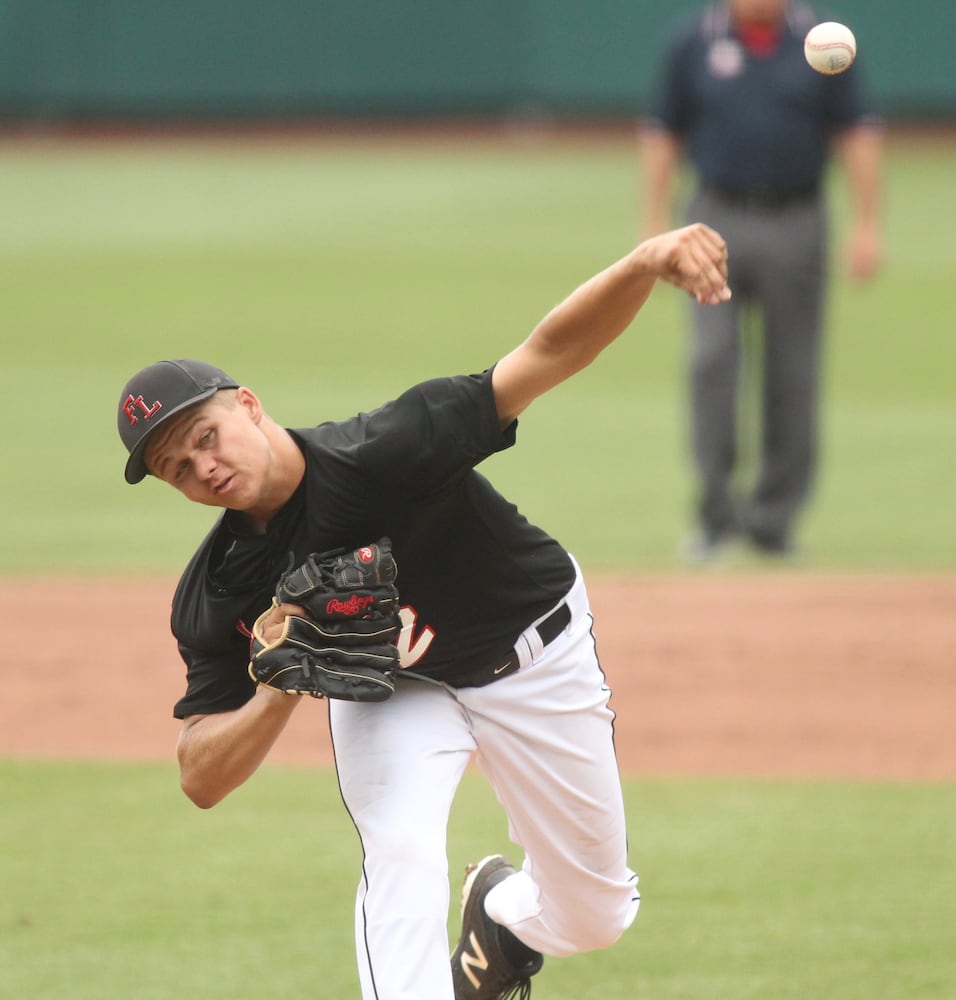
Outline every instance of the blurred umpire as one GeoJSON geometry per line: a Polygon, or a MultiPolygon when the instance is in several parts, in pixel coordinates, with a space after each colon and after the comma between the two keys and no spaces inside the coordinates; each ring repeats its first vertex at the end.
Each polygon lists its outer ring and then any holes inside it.
{"type": "Polygon", "coordinates": [[[706,222],[727,240],[733,300],[711,309],[692,306],[692,344],[689,362],[692,446],[697,477],[697,530],[682,550],[688,562],[703,563],[718,559],[741,538],[763,554],[782,558],[794,553],[796,521],[810,491],[816,465],[821,343],[828,261],[827,215],[824,200],[824,175],[832,147],[840,153],[850,196],[850,220],[845,263],[852,279],[867,279],[879,266],[882,240],[879,214],[882,129],[863,96],[858,63],[837,77],[817,74],[805,63],[802,40],[813,25],[830,18],[804,3],[785,0],[731,0],[707,6],[673,36],[659,78],[659,88],[643,133],[645,224],[651,234],[669,229],[675,180],[685,158],[693,168],[695,184],[686,207],[687,220],[706,222]],[[737,484],[743,439],[741,385],[745,372],[754,372],[759,383],[760,425],[752,481],[737,484]]]}

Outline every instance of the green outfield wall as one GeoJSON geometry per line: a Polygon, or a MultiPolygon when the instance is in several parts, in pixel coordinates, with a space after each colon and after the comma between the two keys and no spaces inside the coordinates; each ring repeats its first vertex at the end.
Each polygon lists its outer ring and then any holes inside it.
{"type": "MultiPolygon", "coordinates": [[[[489,115],[626,116],[640,114],[647,105],[662,39],[674,21],[699,6],[695,0],[271,0],[0,0],[0,116],[9,121],[127,118],[282,118],[306,116],[452,116],[489,115]]],[[[950,0],[840,0],[819,8],[822,18],[843,20],[855,30],[861,49],[860,67],[887,117],[945,119],[956,117],[956,15],[950,0]]]]}

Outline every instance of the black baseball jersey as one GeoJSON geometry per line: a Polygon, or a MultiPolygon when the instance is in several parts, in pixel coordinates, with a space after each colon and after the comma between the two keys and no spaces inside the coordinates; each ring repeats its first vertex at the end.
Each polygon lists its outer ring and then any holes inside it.
{"type": "Polygon", "coordinates": [[[290,431],[305,457],[306,471],[300,486],[261,535],[242,533],[239,517],[225,510],[188,565],[174,595],[171,626],[187,668],[187,692],[174,708],[175,717],[235,710],[252,697],[255,687],[247,672],[251,626],[257,616],[269,607],[278,577],[313,552],[355,548],[387,535],[392,540],[404,623],[402,665],[451,684],[507,656],[520,633],[566,594],[575,577],[572,561],[557,541],[529,522],[473,468],[491,454],[509,448],[515,441],[517,423],[500,430],[489,370],[481,374],[429,380],[379,408],[343,421],[290,431]]]}

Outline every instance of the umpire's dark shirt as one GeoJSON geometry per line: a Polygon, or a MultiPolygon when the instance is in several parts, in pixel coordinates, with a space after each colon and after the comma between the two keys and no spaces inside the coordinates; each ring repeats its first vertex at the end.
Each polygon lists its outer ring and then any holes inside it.
{"type": "Polygon", "coordinates": [[[710,5],[675,36],[667,52],[659,88],[649,117],[648,126],[663,128],[682,138],[701,185],[732,195],[783,194],[811,191],[820,186],[832,133],[874,119],[862,97],[858,62],[841,75],[825,76],[811,70],[803,55],[803,40],[809,28],[825,18],[803,3],[791,4],[785,32],[772,54],[758,55],[747,49],[736,35],[725,4],[710,5]]]}

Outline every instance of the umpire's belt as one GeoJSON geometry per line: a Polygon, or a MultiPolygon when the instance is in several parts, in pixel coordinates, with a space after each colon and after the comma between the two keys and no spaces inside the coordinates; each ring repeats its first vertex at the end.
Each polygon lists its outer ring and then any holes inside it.
{"type": "MultiPolygon", "coordinates": [[[[517,672],[520,666],[520,662],[517,650],[513,650],[504,661],[475,671],[463,679],[454,682],[454,687],[480,687],[517,672]]],[[[552,613],[532,627],[538,636],[542,647],[547,646],[563,632],[571,622],[571,612],[567,603],[563,601],[552,613]]]]}
{"type": "Polygon", "coordinates": [[[734,207],[759,211],[774,211],[817,200],[820,195],[820,185],[814,185],[792,189],[778,190],[759,189],[748,191],[735,191],[708,184],[704,184],[702,189],[704,193],[716,200],[734,207]]]}

